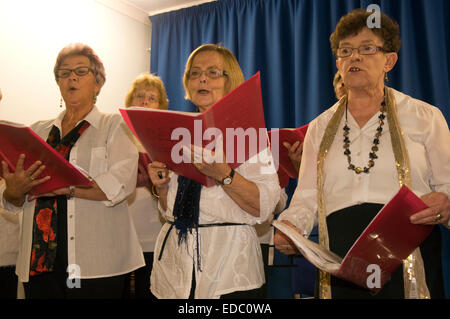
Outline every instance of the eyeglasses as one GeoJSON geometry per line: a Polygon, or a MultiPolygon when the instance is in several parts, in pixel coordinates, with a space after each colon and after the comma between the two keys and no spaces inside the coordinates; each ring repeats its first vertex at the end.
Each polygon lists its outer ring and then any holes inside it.
{"type": "Polygon", "coordinates": [[[227,76],[227,72],[225,70],[221,70],[217,68],[209,68],[205,71],[203,71],[199,68],[192,68],[189,73],[189,78],[191,79],[195,79],[200,78],[204,72],[206,76],[211,79],[216,79],[225,76],[227,76]]]}
{"type": "Polygon", "coordinates": [[[386,50],[379,46],[377,46],[373,44],[368,44],[370,45],[361,45],[361,46],[357,48],[349,47],[342,47],[337,49],[337,56],[340,58],[345,58],[350,56],[353,54],[353,50],[358,50],[359,55],[373,55],[380,51],[386,52],[386,50]]]}
{"type": "Polygon", "coordinates": [[[91,67],[83,66],[81,66],[74,69],[67,69],[61,68],[56,70],[56,74],[58,78],[68,78],[73,71],[77,76],[84,76],[88,74],[90,72],[94,73],[93,69],[89,68],[91,67]]]}
{"type": "Polygon", "coordinates": [[[152,103],[159,102],[159,99],[156,95],[152,94],[148,95],[144,93],[137,93],[133,96],[135,100],[137,100],[138,103],[141,103],[145,101],[146,100],[148,100],[149,103],[152,103]]]}

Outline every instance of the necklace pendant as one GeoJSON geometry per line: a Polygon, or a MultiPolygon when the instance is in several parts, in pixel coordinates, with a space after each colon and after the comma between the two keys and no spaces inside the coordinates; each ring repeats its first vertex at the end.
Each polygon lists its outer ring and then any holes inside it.
{"type": "Polygon", "coordinates": [[[356,173],[359,174],[364,170],[360,167],[356,167],[355,170],[356,173]]]}

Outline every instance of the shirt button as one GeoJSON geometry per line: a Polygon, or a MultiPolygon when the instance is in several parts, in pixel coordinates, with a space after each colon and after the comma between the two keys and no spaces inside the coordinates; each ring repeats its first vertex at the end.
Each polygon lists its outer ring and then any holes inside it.
{"type": "Polygon", "coordinates": [[[70,240],[74,240],[74,239],[73,235],[71,238],[70,236],[70,240]]]}
{"type": "Polygon", "coordinates": [[[69,218],[73,218],[73,215],[70,215],[69,218]]]}
{"type": "Polygon", "coordinates": [[[361,152],[357,152],[357,154],[355,155],[360,156],[361,152]]]}

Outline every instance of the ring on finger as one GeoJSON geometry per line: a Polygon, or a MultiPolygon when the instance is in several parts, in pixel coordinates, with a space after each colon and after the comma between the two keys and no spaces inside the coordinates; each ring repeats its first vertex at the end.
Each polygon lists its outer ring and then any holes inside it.
{"type": "Polygon", "coordinates": [[[439,222],[441,220],[442,216],[440,213],[437,213],[434,218],[435,222],[439,222]]]}
{"type": "Polygon", "coordinates": [[[32,176],[29,177],[31,181],[34,181],[36,179],[32,176]]]}

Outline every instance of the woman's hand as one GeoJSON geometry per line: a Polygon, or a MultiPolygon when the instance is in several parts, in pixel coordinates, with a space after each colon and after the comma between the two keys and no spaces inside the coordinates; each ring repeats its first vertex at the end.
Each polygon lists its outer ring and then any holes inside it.
{"type": "Polygon", "coordinates": [[[191,145],[190,151],[188,148],[184,148],[184,151],[189,152],[191,162],[199,171],[201,173],[216,180],[216,181],[220,181],[224,178],[229,174],[231,170],[230,166],[226,163],[226,159],[223,153],[216,157],[216,153],[213,151],[206,150],[202,148],[191,145]]]}
{"type": "MultiPolygon", "coordinates": [[[[274,239],[275,248],[279,250],[282,253],[287,255],[298,254],[299,252],[294,243],[283,233],[279,230],[277,230],[275,234],[274,239]]],[[[293,225],[292,223],[286,220],[282,220],[281,222],[289,226],[294,229],[299,233],[301,233],[301,230],[293,225]]]]}
{"type": "Polygon", "coordinates": [[[26,194],[32,189],[38,185],[44,183],[50,179],[50,175],[39,179],[38,178],[45,168],[45,165],[42,165],[42,162],[38,161],[32,164],[26,171],[23,166],[24,165],[25,155],[21,154],[18,159],[14,173],[11,173],[6,162],[2,161],[2,174],[6,184],[6,188],[4,192],[4,196],[5,200],[18,207],[22,206],[25,201],[26,194]]]}
{"type": "MultiPolygon", "coordinates": [[[[189,158],[195,167],[203,174],[219,182],[220,182],[231,173],[231,168],[226,162],[226,158],[222,150],[221,141],[216,146],[216,152],[192,145],[191,148],[185,147],[183,149],[183,156],[189,158]]],[[[231,184],[221,186],[227,194],[238,206],[249,214],[256,217],[260,217],[260,195],[259,190],[256,184],[246,179],[237,172],[235,172],[231,184]]]]}
{"type": "Polygon", "coordinates": [[[159,197],[159,202],[164,210],[168,209],[167,208],[167,197],[169,186],[170,179],[168,170],[165,164],[160,162],[154,161],[148,165],[148,169],[147,171],[152,183],[156,190],[156,192],[159,197]]]}
{"type": "Polygon", "coordinates": [[[293,165],[297,172],[298,173],[300,169],[302,155],[303,149],[303,142],[298,141],[291,145],[291,144],[287,142],[283,142],[284,147],[288,150],[288,155],[293,165]]]}
{"type": "Polygon", "coordinates": [[[414,224],[418,224],[433,225],[439,224],[448,225],[449,220],[450,216],[450,201],[446,194],[438,192],[431,192],[420,197],[429,208],[421,211],[415,214],[410,217],[410,221],[414,224]]]}

